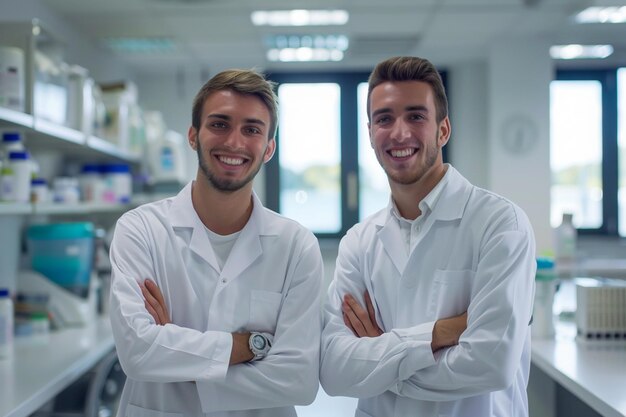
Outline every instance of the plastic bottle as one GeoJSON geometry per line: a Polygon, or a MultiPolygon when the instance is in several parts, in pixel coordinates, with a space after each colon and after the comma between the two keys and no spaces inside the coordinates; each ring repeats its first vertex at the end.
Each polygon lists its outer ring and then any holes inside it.
{"type": "Polygon", "coordinates": [[[83,201],[90,202],[101,201],[103,192],[104,184],[100,171],[101,171],[100,166],[96,164],[84,164],[80,172],[79,180],[81,195],[83,201]]]}
{"type": "Polygon", "coordinates": [[[4,288],[0,288],[0,358],[9,357],[13,349],[13,342],[14,312],[13,303],[8,290],[4,288]]]}
{"type": "Polygon", "coordinates": [[[570,213],[563,213],[562,222],[555,230],[555,255],[557,266],[560,266],[574,263],[576,259],[577,241],[577,231],[573,224],[573,215],[570,213]]]}
{"type": "Polygon", "coordinates": [[[533,311],[533,319],[531,329],[532,337],[539,338],[549,338],[554,336],[554,324],[553,309],[554,297],[558,281],[554,261],[550,258],[537,258],[537,270],[535,280],[535,295],[533,311]]]}
{"type": "Polygon", "coordinates": [[[2,146],[6,153],[10,151],[22,151],[25,149],[23,143],[21,135],[19,132],[4,132],[2,136],[2,146]]]}
{"type": "Polygon", "coordinates": [[[104,200],[110,203],[126,203],[130,202],[132,193],[132,178],[129,165],[123,164],[105,164],[103,168],[104,179],[105,183],[104,200]]]}
{"type": "Polygon", "coordinates": [[[31,203],[45,203],[49,201],[49,190],[47,182],[44,178],[32,178],[31,183],[31,203]]]}
{"type": "Polygon", "coordinates": [[[0,46],[0,107],[5,107],[20,111],[24,111],[25,101],[24,93],[25,89],[24,53],[22,49],[14,47],[4,46],[0,46]]]}
{"type": "Polygon", "coordinates": [[[2,201],[26,203],[30,201],[31,171],[31,165],[28,153],[24,151],[10,151],[7,165],[2,167],[2,186],[0,191],[2,201]]]}

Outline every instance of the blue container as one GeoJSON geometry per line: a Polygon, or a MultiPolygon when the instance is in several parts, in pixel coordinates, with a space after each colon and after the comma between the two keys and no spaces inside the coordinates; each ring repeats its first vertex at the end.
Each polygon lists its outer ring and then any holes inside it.
{"type": "Polygon", "coordinates": [[[94,240],[93,242],[94,229],[93,224],[88,222],[81,223],[60,223],[33,225],[28,228],[27,235],[32,269],[44,275],[53,282],[71,292],[85,298],[88,296],[90,279],[93,263],[94,240]]]}

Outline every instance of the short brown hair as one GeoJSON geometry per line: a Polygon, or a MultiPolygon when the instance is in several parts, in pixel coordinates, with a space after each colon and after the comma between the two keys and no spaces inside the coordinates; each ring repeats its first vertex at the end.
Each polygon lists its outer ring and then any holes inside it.
{"type": "Polygon", "coordinates": [[[231,90],[237,93],[256,96],[262,101],[269,111],[270,115],[270,124],[267,138],[271,139],[275,137],[278,120],[278,106],[276,94],[274,92],[275,83],[266,79],[262,74],[253,70],[232,69],[223,71],[217,74],[204,84],[195,97],[193,102],[192,115],[192,125],[197,131],[200,128],[203,106],[207,98],[214,92],[224,90],[231,90]]]}
{"type": "Polygon", "coordinates": [[[387,59],[376,65],[369,78],[368,83],[367,108],[368,121],[370,118],[370,99],[372,91],[374,88],[384,82],[391,81],[421,81],[430,85],[433,90],[435,97],[436,114],[437,122],[441,122],[448,114],[448,103],[446,94],[440,74],[431,62],[425,59],[417,57],[404,57],[400,56],[387,59]]]}

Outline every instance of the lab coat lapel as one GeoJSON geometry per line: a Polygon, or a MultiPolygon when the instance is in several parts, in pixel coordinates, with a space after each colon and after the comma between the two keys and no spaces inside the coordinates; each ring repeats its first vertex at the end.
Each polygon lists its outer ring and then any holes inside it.
{"type": "Polygon", "coordinates": [[[175,230],[178,229],[191,230],[191,237],[189,238],[187,233],[180,233],[179,236],[182,240],[186,238],[189,249],[201,258],[212,267],[215,271],[219,273],[219,266],[214,252],[203,224],[196,213],[192,203],[191,194],[192,182],[189,182],[173,200],[170,212],[170,222],[175,230]]]}
{"type": "Polygon", "coordinates": [[[253,192],[253,209],[250,218],[242,230],[223,268],[222,275],[230,281],[236,278],[252,264],[262,253],[261,238],[263,226],[263,221],[264,209],[258,197],[253,192]]]}
{"type": "Polygon", "coordinates": [[[387,212],[386,221],[379,223],[382,227],[378,232],[385,251],[400,274],[403,274],[408,258],[405,247],[403,243],[403,235],[397,221],[391,213],[391,208],[387,212]]]}

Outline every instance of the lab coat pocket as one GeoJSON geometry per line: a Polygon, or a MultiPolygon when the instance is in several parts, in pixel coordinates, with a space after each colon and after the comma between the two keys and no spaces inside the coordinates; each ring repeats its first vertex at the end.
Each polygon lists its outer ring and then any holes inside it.
{"type": "Polygon", "coordinates": [[[166,412],[144,408],[134,405],[128,403],[126,410],[125,417],[180,417],[184,414],[180,413],[166,412]]]}
{"type": "Polygon", "coordinates": [[[250,313],[248,323],[247,330],[252,331],[268,332],[274,335],[276,327],[278,315],[283,294],[274,292],[259,290],[252,290],[250,300],[250,313]]]}
{"type": "Polygon", "coordinates": [[[470,300],[471,286],[476,272],[469,270],[436,270],[434,274],[433,282],[429,299],[428,316],[433,320],[454,316],[463,313],[468,309],[470,300]]]}

